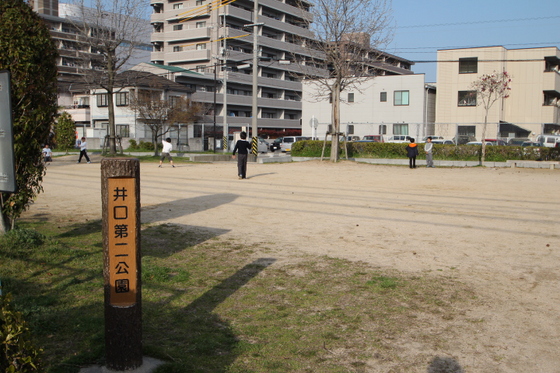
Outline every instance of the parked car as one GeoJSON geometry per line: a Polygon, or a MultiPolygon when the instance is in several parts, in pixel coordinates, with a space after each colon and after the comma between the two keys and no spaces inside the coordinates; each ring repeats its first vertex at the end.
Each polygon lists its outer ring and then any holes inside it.
{"type": "Polygon", "coordinates": [[[360,139],[360,137],[358,136],[347,136],[347,137],[346,141],[351,142],[355,141],[359,141],[360,139]]]}
{"type": "Polygon", "coordinates": [[[261,153],[267,153],[269,150],[270,144],[265,140],[259,137],[258,140],[258,152],[261,153]]]}
{"type": "Polygon", "coordinates": [[[436,144],[451,145],[455,145],[455,142],[454,144],[453,140],[436,139],[431,141],[433,142],[431,143],[436,144]]]}
{"type": "Polygon", "coordinates": [[[273,151],[279,150],[281,149],[281,145],[283,138],[281,137],[276,139],[271,143],[270,142],[269,147],[270,151],[275,152],[273,151]]]}
{"type": "Polygon", "coordinates": [[[282,142],[280,143],[282,152],[290,152],[293,144],[294,143],[298,141],[306,140],[310,139],[308,137],[300,136],[288,136],[282,138],[282,142]]]}
{"type": "Polygon", "coordinates": [[[491,143],[491,145],[497,145],[504,146],[508,144],[503,140],[497,139],[486,139],[484,140],[488,143],[486,144],[491,143]]]}
{"type": "MultiPolygon", "coordinates": [[[[466,145],[476,145],[481,146],[482,144],[482,142],[480,141],[472,141],[465,144],[466,145]]],[[[492,146],[494,144],[491,142],[486,142],[487,147],[488,145],[492,146]]]]}
{"type": "Polygon", "coordinates": [[[390,143],[405,143],[410,142],[411,137],[406,135],[396,135],[389,137],[389,139],[385,142],[390,143]]]}
{"type": "Polygon", "coordinates": [[[383,137],[382,135],[365,135],[361,141],[376,142],[384,142],[383,137]]]}
{"type": "Polygon", "coordinates": [[[527,138],[512,138],[508,140],[507,145],[512,146],[523,146],[521,145],[525,142],[529,142],[531,141],[527,138]]]}
{"type": "Polygon", "coordinates": [[[525,141],[521,144],[521,146],[526,147],[542,147],[543,145],[543,144],[539,142],[525,141]]]}
{"type": "Polygon", "coordinates": [[[537,142],[541,142],[545,147],[557,147],[560,142],[560,136],[558,135],[541,135],[537,137],[537,142]]]}

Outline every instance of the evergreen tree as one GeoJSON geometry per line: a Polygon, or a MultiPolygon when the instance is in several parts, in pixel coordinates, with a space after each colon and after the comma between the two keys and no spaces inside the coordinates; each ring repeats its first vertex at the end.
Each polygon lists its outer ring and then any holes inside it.
{"type": "Polygon", "coordinates": [[[75,146],[76,140],[76,130],[75,123],[71,116],[68,112],[63,112],[58,118],[57,122],[55,126],[55,138],[56,146],[57,150],[62,150],[67,152],[75,146]]]}
{"type": "Polygon", "coordinates": [[[57,50],[43,21],[23,0],[1,0],[0,5],[0,70],[9,70],[11,74],[11,96],[13,124],[17,193],[1,193],[0,206],[0,233],[14,227],[14,222],[42,190],[41,182],[45,172],[41,154],[42,145],[46,142],[57,111],[57,70],[56,66],[57,50]]]}

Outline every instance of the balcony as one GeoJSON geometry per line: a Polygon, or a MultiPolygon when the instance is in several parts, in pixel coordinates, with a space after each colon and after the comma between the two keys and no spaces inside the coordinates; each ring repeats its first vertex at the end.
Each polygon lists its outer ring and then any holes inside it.
{"type": "Polygon", "coordinates": [[[297,7],[292,6],[277,0],[260,0],[259,3],[260,5],[268,7],[294,16],[300,18],[311,19],[311,14],[297,7]]]}
{"type": "Polygon", "coordinates": [[[552,70],[553,71],[544,72],[543,75],[543,91],[555,91],[560,92],[560,72],[552,70]]]}
{"type": "Polygon", "coordinates": [[[170,42],[191,41],[193,40],[210,38],[210,27],[203,27],[201,28],[189,28],[188,30],[174,31],[170,31],[166,33],[167,41],[170,42]]]}
{"type": "Polygon", "coordinates": [[[180,52],[168,53],[166,63],[169,64],[184,62],[188,63],[198,61],[205,61],[210,60],[210,53],[211,55],[209,48],[204,50],[188,50],[180,52]]]}
{"type": "Polygon", "coordinates": [[[228,6],[226,12],[227,16],[229,16],[237,18],[247,22],[247,23],[251,23],[252,21],[252,12],[236,7],[232,6],[228,6]]]}
{"type": "Polygon", "coordinates": [[[313,33],[308,29],[277,20],[269,17],[263,16],[259,16],[259,22],[263,22],[265,27],[273,28],[282,32],[286,32],[303,37],[308,38],[313,38],[313,33]]]}

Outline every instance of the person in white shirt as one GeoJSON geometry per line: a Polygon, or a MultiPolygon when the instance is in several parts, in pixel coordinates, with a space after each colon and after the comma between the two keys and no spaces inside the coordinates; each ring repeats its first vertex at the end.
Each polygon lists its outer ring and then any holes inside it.
{"type": "Polygon", "coordinates": [[[44,157],[44,161],[45,163],[50,162],[52,162],[52,151],[49,146],[50,145],[46,144],[42,151],[44,157]]]}
{"type": "Polygon", "coordinates": [[[83,156],[85,156],[87,163],[91,163],[90,159],[87,153],[87,145],[86,138],[84,137],[82,137],[79,145],[80,147],[80,152],[79,159],[76,163],[80,163],[82,159],[83,156]]]}
{"type": "Polygon", "coordinates": [[[432,137],[428,137],[426,142],[424,146],[424,150],[426,155],[426,163],[428,168],[432,168],[434,167],[433,162],[432,155],[433,157],[433,148],[432,137]]]}
{"type": "Polygon", "coordinates": [[[162,140],[163,147],[159,165],[158,167],[162,168],[163,159],[168,158],[172,167],[175,167],[171,156],[170,153],[172,150],[171,138],[167,138],[164,140],[162,140]]]}

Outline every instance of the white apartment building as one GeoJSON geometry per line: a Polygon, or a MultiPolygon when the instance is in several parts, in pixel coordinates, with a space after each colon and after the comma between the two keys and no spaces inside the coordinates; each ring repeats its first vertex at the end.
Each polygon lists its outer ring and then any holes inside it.
{"type": "Polygon", "coordinates": [[[486,138],[535,138],[540,134],[549,134],[560,130],[560,50],[555,47],[520,49],[509,49],[499,46],[474,48],[443,50],[438,51],[438,62],[437,83],[438,91],[436,107],[437,122],[435,128],[435,134],[444,136],[450,133],[481,140],[485,110],[472,99],[465,99],[472,92],[471,83],[484,74],[506,71],[512,76],[510,97],[496,102],[489,112],[486,138]]]}
{"type": "MultiPolygon", "coordinates": [[[[312,52],[305,47],[305,43],[314,38],[305,21],[310,15],[308,11],[311,3],[305,0],[259,0],[256,18],[254,12],[254,3],[250,0],[240,0],[224,3],[208,0],[149,0],[154,10],[150,20],[153,26],[152,41],[154,48],[151,58],[153,64],[201,72],[206,78],[217,79],[217,84],[213,86],[202,80],[200,84],[190,81],[186,84],[194,85],[196,90],[193,99],[216,107],[216,120],[219,125],[226,124],[230,133],[252,124],[252,86],[253,28],[257,34],[258,55],[261,59],[258,65],[257,114],[258,134],[281,135],[283,131],[301,131],[302,105],[301,65],[312,68],[319,76],[328,73],[313,64],[312,52]],[[259,27],[249,26],[260,23],[259,27]]],[[[411,62],[394,56],[385,55],[381,60],[376,61],[375,68],[383,74],[410,74],[411,62]]],[[[184,82],[180,76],[176,81],[184,82]]],[[[206,122],[206,127],[214,124],[206,122]]]]}
{"type": "MultiPolygon", "coordinates": [[[[434,134],[435,110],[435,101],[436,91],[433,85],[426,84],[424,74],[379,76],[366,81],[355,88],[346,90],[341,93],[340,118],[341,132],[362,138],[367,135],[383,135],[385,140],[394,135],[407,135],[420,141],[423,137],[434,134]]],[[[331,122],[331,103],[327,100],[318,100],[315,94],[317,90],[314,83],[306,80],[303,84],[303,115],[302,136],[324,139],[331,122]]]]}

